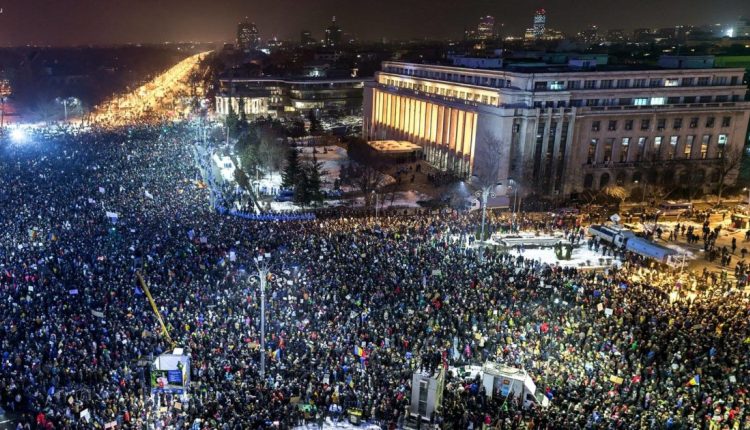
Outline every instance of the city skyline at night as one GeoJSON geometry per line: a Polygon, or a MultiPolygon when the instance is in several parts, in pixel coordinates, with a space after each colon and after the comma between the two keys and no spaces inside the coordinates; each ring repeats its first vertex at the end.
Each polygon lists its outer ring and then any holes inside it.
{"type": "Polygon", "coordinates": [[[437,38],[460,38],[464,29],[476,25],[478,16],[493,15],[498,25],[503,25],[505,34],[522,34],[537,9],[544,8],[548,12],[547,25],[572,35],[593,23],[602,29],[621,28],[628,29],[721,23],[729,25],[742,17],[750,16],[750,3],[740,0],[725,0],[717,2],[707,11],[698,0],[678,0],[666,1],[634,0],[625,9],[612,0],[589,2],[565,0],[495,3],[484,0],[469,0],[458,7],[455,2],[440,0],[382,1],[369,7],[364,1],[326,0],[301,4],[287,0],[247,4],[238,0],[225,0],[221,5],[203,0],[170,0],[118,2],[98,2],[90,0],[73,0],[62,2],[32,0],[27,2],[11,1],[0,5],[0,46],[41,45],[61,46],[95,44],[147,43],[194,41],[199,42],[233,41],[237,24],[246,16],[256,23],[264,41],[274,37],[284,40],[297,39],[301,29],[308,29],[317,40],[321,40],[332,15],[336,15],[343,31],[361,40],[437,38]],[[418,16],[430,16],[414,25],[418,16]]]}

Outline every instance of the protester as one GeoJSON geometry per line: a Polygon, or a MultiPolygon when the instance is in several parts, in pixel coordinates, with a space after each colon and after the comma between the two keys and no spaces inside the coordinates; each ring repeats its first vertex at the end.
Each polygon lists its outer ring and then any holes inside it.
{"type": "MultiPolygon", "coordinates": [[[[364,419],[392,430],[406,421],[413,373],[492,361],[527,370],[551,405],[524,409],[513,399],[485,396],[481,383],[448,372],[442,412],[435,420],[444,429],[491,428],[513,429],[656,428],[679,429],[750,428],[747,406],[750,377],[747,358],[750,346],[748,300],[735,291],[695,278],[673,299],[670,286],[658,282],[659,272],[629,255],[621,267],[597,272],[568,268],[488,249],[481,260],[466,239],[476,231],[477,216],[450,214],[364,218],[344,217],[297,221],[266,221],[219,213],[191,142],[193,130],[180,124],[65,135],[36,141],[20,148],[0,147],[0,354],[0,405],[19,420],[18,428],[61,429],[101,428],[115,420],[118,428],[231,429],[288,428],[325,418],[340,419],[351,409],[360,410],[364,419]],[[180,407],[170,395],[145,396],[139,361],[171,350],[143,292],[136,287],[135,270],[142,272],[173,338],[192,357],[190,399],[180,407]],[[272,271],[267,298],[266,339],[260,339],[260,293],[252,257],[271,254],[272,271]],[[260,342],[267,352],[266,379],[260,377],[260,342]]],[[[519,219],[490,218],[490,229],[563,229],[571,242],[585,244],[581,227],[522,214],[519,219]]]]}

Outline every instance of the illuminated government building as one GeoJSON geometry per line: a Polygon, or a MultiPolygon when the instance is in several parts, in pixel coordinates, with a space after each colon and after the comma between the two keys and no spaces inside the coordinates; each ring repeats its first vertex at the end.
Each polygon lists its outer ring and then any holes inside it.
{"type": "MultiPolygon", "coordinates": [[[[571,197],[587,189],[594,190],[614,184],[632,188],[642,184],[667,186],[685,182],[688,176],[709,191],[718,185],[720,157],[741,150],[745,142],[750,113],[745,97],[744,68],[713,68],[713,56],[701,57],[661,57],[658,67],[631,68],[595,65],[586,60],[572,59],[565,65],[507,65],[495,70],[488,70],[397,62],[384,62],[374,81],[365,84],[363,135],[368,140],[406,140],[421,146],[426,160],[440,169],[452,171],[465,178],[473,174],[483,145],[499,141],[501,149],[499,181],[512,179],[519,183],[522,193],[561,198],[571,197]]],[[[737,176],[734,171],[725,182],[733,182],[737,176]]]]}

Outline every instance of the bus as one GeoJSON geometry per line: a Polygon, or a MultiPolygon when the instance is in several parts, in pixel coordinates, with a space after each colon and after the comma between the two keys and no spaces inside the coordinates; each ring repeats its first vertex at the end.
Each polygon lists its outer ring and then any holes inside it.
{"type": "Polygon", "coordinates": [[[659,205],[659,209],[663,215],[668,216],[675,216],[682,215],[686,212],[692,211],[692,203],[680,203],[672,201],[663,202],[659,205]]]}

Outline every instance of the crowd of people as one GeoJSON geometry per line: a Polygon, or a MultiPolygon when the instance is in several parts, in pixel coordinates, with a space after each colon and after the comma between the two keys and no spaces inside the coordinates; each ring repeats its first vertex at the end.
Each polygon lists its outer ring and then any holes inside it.
{"type": "MultiPolygon", "coordinates": [[[[21,148],[0,147],[0,406],[24,429],[152,428],[221,429],[289,428],[358,410],[363,419],[388,429],[400,428],[408,418],[413,372],[492,361],[527,370],[550,405],[525,408],[516,400],[486,395],[479,381],[447,371],[442,408],[431,423],[445,429],[738,429],[750,428],[748,300],[735,292],[707,286],[700,294],[671,301],[669,287],[648,281],[659,274],[633,260],[604,271],[584,271],[486,249],[481,260],[464,239],[476,230],[476,215],[422,214],[417,216],[341,217],[289,222],[251,220],[215,212],[191,147],[193,132],[186,124],[122,130],[94,131],[32,142],[21,148]],[[172,349],[135,278],[136,270],[143,275],[173,340],[191,357],[191,383],[186,400],[152,392],[141,374],[142,362],[172,349]],[[253,257],[270,254],[266,339],[261,339],[259,327],[261,300],[253,257]],[[268,357],[265,377],[260,375],[261,344],[268,357]]],[[[513,225],[561,228],[553,223],[528,219],[513,225]]],[[[490,217],[491,230],[508,224],[508,220],[490,217]]]]}

